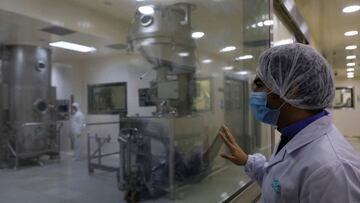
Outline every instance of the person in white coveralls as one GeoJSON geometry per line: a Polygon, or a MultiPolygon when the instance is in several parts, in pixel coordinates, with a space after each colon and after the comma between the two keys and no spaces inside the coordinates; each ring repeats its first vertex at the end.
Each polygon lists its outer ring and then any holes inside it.
{"type": "Polygon", "coordinates": [[[74,155],[73,160],[79,161],[81,158],[82,143],[81,139],[85,125],[85,118],[82,112],[81,112],[79,103],[75,102],[72,105],[73,113],[72,111],[71,124],[71,132],[73,136],[74,142],[74,155]]]}

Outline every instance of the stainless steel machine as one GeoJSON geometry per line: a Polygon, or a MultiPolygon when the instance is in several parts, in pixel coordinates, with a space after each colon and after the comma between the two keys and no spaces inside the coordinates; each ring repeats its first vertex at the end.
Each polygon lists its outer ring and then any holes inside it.
{"type": "Polygon", "coordinates": [[[51,51],[46,48],[34,46],[20,45],[10,45],[2,47],[2,63],[1,70],[2,80],[0,86],[1,101],[0,104],[0,124],[1,128],[0,141],[1,145],[0,152],[3,162],[13,163],[15,168],[19,166],[19,161],[23,159],[36,159],[45,154],[53,157],[59,155],[59,124],[56,123],[55,105],[56,99],[56,89],[51,87],[51,51]]]}
{"type": "Polygon", "coordinates": [[[154,13],[145,15],[137,10],[129,36],[129,44],[133,51],[141,54],[151,65],[156,72],[156,79],[150,83],[150,91],[156,103],[156,111],[152,117],[121,117],[119,141],[120,147],[120,166],[118,183],[119,189],[126,191],[126,198],[131,201],[136,201],[137,197],[155,197],[169,192],[171,198],[175,198],[176,187],[195,180],[206,172],[207,167],[204,161],[205,152],[203,144],[204,136],[204,127],[202,117],[192,113],[195,88],[194,76],[196,67],[195,44],[191,36],[192,29],[191,24],[191,12],[196,8],[193,4],[181,3],[168,6],[153,6],[154,13]]]}
{"type": "Polygon", "coordinates": [[[191,11],[195,9],[195,5],[184,3],[181,3],[169,6],[153,6],[154,14],[143,14],[137,11],[135,15],[134,21],[129,34],[129,43],[133,51],[140,53],[153,67],[156,72],[157,78],[152,83],[150,88],[157,99],[157,113],[161,114],[173,112],[180,116],[191,114],[194,92],[194,75],[196,66],[195,45],[194,41],[191,36],[192,29],[191,24],[191,11]]]}

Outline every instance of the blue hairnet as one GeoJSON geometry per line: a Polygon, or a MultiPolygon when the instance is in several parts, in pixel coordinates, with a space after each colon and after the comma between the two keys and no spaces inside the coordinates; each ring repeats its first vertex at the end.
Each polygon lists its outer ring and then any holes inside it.
{"type": "Polygon", "coordinates": [[[287,103],[297,108],[313,110],[326,108],[330,105],[334,97],[335,89],[332,69],[325,59],[314,49],[306,45],[298,43],[283,45],[271,48],[263,52],[259,59],[259,65],[257,69],[257,75],[272,92],[278,95],[287,103]]]}

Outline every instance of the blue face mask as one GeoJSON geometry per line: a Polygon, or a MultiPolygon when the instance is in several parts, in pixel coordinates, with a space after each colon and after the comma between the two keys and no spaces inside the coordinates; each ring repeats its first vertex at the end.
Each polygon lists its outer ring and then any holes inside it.
{"type": "Polygon", "coordinates": [[[280,113],[280,110],[285,103],[284,103],[277,109],[271,109],[267,107],[267,95],[271,93],[259,92],[251,92],[250,99],[250,103],[253,115],[254,115],[257,120],[276,127],[280,113]]]}

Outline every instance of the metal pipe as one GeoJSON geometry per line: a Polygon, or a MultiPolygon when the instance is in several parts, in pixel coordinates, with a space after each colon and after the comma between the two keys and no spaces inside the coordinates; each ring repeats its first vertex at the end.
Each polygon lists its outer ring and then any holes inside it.
{"type": "Polygon", "coordinates": [[[89,172],[91,173],[90,164],[90,133],[88,133],[87,136],[87,160],[89,172]]]}
{"type": "Polygon", "coordinates": [[[60,122],[26,122],[28,123],[23,123],[21,126],[21,127],[34,126],[48,125],[62,123],[60,122]]]}

